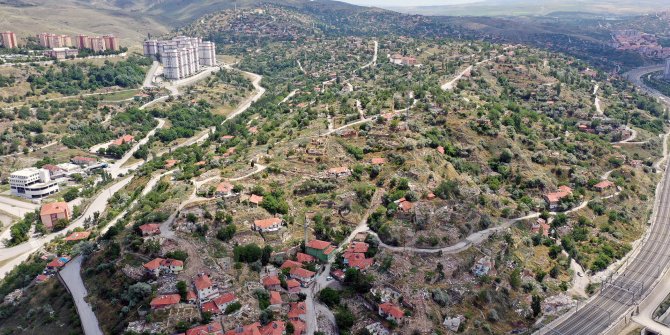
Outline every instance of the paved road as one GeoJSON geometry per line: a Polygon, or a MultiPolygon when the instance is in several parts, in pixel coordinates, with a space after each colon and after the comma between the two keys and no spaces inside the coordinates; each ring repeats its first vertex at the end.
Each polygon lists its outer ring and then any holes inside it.
{"type": "Polygon", "coordinates": [[[153,87],[153,80],[156,72],[160,65],[160,62],[156,61],[154,61],[151,67],[147,73],[142,87],[145,88],[153,87]]]}
{"type": "Polygon", "coordinates": [[[81,265],[82,259],[80,255],[72,260],[61,270],[59,274],[65,283],[73,298],[78,312],[83,330],[86,335],[103,335],[96,316],[89,303],[85,301],[85,298],[88,294],[81,277],[81,265]]]}
{"type": "MultiPolygon", "coordinates": [[[[655,210],[652,216],[652,224],[639,249],[635,250],[626,265],[614,276],[604,282],[601,291],[575,312],[566,315],[539,331],[540,334],[599,334],[605,332],[622,317],[627,323],[638,304],[654,287],[660,277],[667,268],[670,260],[670,183],[667,179],[668,167],[666,169],[656,195],[655,210]]],[[[629,78],[644,90],[660,98],[659,94],[643,86],[639,77],[648,71],[654,71],[646,69],[636,70],[629,74],[629,78]]]]}
{"type": "Polygon", "coordinates": [[[378,41],[375,40],[374,43],[374,51],[372,60],[368,63],[359,68],[361,69],[364,69],[369,67],[373,67],[376,66],[378,57],[378,41]]]}

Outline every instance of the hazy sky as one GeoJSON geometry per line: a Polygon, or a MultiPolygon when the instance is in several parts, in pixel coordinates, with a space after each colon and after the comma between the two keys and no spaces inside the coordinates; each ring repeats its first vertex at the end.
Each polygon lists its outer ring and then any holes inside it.
{"type": "Polygon", "coordinates": [[[346,2],[359,5],[372,6],[383,7],[406,6],[420,6],[443,5],[450,5],[467,3],[483,1],[481,0],[339,0],[346,2]]]}

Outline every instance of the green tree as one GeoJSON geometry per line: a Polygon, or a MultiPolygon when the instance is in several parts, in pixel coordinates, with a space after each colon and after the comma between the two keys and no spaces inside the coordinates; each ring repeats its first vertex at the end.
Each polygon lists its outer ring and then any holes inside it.
{"type": "Polygon", "coordinates": [[[333,289],[329,287],[325,288],[319,292],[319,300],[320,300],[325,304],[330,307],[337,306],[340,302],[340,292],[337,290],[333,289]]]}

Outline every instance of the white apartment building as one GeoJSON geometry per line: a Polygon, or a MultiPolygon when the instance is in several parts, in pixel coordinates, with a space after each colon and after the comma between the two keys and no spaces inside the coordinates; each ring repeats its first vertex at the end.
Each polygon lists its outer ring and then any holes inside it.
{"type": "Polygon", "coordinates": [[[44,169],[40,169],[32,167],[13,172],[9,178],[10,189],[12,195],[18,196],[30,199],[39,199],[58,192],[60,190],[57,182],[51,179],[49,170],[44,169]]]}
{"type": "Polygon", "coordinates": [[[144,42],[144,55],[158,58],[163,64],[165,78],[171,80],[177,80],[189,77],[199,72],[201,66],[216,66],[215,45],[213,42],[203,41],[199,38],[193,37],[180,36],[169,40],[149,40],[144,42]]]}

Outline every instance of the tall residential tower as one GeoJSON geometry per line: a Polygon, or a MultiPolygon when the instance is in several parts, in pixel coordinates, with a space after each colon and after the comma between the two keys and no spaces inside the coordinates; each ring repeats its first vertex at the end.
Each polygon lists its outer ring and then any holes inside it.
{"type": "Polygon", "coordinates": [[[143,47],[145,56],[155,57],[163,63],[164,69],[164,75],[166,79],[177,80],[185,78],[193,75],[200,71],[201,66],[216,66],[215,44],[213,42],[203,41],[199,38],[193,37],[179,36],[169,40],[149,40],[145,41],[143,47]]]}

